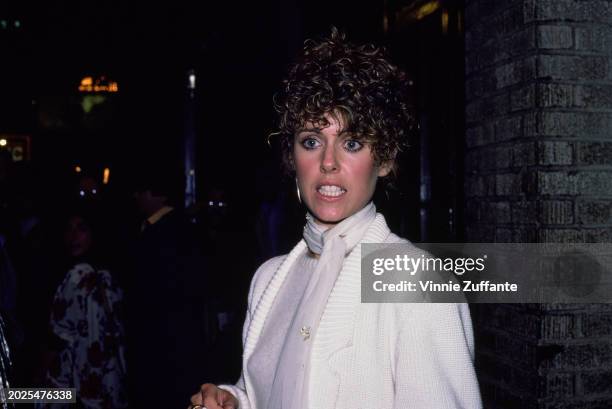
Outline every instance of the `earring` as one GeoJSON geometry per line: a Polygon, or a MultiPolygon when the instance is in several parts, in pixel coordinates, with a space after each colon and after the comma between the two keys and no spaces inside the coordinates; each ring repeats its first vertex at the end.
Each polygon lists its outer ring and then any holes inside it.
{"type": "Polygon", "coordinates": [[[295,178],[296,184],[296,191],[298,200],[301,205],[302,201],[299,187],[297,178],[295,178]]]}

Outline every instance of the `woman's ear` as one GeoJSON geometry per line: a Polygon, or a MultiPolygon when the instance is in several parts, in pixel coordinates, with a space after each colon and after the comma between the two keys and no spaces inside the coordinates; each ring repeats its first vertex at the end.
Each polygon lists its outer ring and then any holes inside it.
{"type": "Polygon", "coordinates": [[[386,176],[392,171],[394,162],[393,163],[392,159],[381,164],[378,169],[378,177],[384,177],[386,176]]]}

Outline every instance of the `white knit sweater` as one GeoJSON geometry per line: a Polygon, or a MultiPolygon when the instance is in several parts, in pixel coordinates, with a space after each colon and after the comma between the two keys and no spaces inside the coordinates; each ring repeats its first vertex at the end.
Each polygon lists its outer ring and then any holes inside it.
{"type": "Polygon", "coordinates": [[[259,397],[266,400],[268,409],[275,408],[287,409],[302,386],[299,382],[306,373],[306,368],[308,353],[308,340],[304,340],[299,329],[305,324],[298,319],[298,311],[303,297],[311,280],[315,278],[315,270],[318,260],[304,251],[294,262],[286,279],[274,302],[248,364],[248,371],[252,376],[254,387],[258,392],[259,397]],[[290,337],[298,337],[294,344],[286,344],[290,337]],[[290,357],[282,361],[283,357],[290,357]]]}
{"type": "MultiPolygon", "coordinates": [[[[326,307],[311,351],[308,406],[313,409],[449,409],[454,408],[477,409],[482,407],[478,385],[473,366],[474,347],[471,321],[467,304],[362,304],[360,283],[361,250],[359,244],[346,259],[326,307]]],[[[277,293],[297,257],[304,251],[306,244],[302,240],[288,255],[274,258],[263,264],[253,278],[249,295],[249,304],[243,334],[243,372],[237,384],[219,386],[232,392],[240,400],[240,409],[265,409],[265,399],[256,389],[248,369],[251,357],[277,293]]],[[[406,242],[390,232],[382,215],[378,214],[360,243],[391,243],[406,242]]]]}

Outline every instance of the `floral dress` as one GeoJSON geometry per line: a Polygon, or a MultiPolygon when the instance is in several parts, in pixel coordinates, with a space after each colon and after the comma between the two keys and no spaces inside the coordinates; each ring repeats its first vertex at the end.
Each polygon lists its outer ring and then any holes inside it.
{"type": "MultiPolygon", "coordinates": [[[[48,372],[47,377],[51,387],[67,387],[76,388],[76,399],[86,408],[97,409],[108,408],[117,409],[127,407],[125,384],[124,338],[119,306],[122,300],[122,293],[117,287],[113,286],[110,273],[104,270],[96,270],[89,264],[84,263],[77,265],[70,270],[55,294],[51,320],[51,328],[54,334],[64,341],[64,347],[48,372]]],[[[53,404],[47,407],[60,408],[60,405],[53,404]]],[[[65,407],[73,407],[70,403],[65,407]]]]}

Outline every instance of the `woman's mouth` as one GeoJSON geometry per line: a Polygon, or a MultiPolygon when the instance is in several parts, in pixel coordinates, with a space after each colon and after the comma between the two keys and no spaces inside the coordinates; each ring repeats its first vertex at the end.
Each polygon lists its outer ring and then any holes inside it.
{"type": "Polygon", "coordinates": [[[317,192],[321,195],[327,198],[333,198],[338,197],[346,193],[346,190],[339,186],[335,185],[322,185],[318,187],[317,192]]]}

